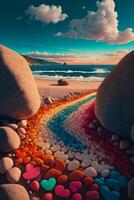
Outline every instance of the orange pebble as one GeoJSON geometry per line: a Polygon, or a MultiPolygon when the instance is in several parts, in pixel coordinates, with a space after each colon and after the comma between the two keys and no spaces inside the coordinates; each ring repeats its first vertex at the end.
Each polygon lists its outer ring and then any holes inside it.
{"type": "Polygon", "coordinates": [[[29,148],[28,150],[28,147],[25,147],[21,150],[24,152],[28,152],[29,148]]]}
{"type": "Polygon", "coordinates": [[[49,166],[44,164],[43,163],[42,168],[45,172],[49,170],[49,166]]]}
{"type": "Polygon", "coordinates": [[[34,157],[41,158],[41,160],[44,156],[44,151],[42,150],[40,150],[34,154],[34,157]]]}
{"type": "Polygon", "coordinates": [[[28,151],[28,155],[32,155],[32,151],[28,151]]]}
{"type": "Polygon", "coordinates": [[[68,177],[67,175],[62,175],[60,176],[59,176],[57,180],[58,184],[64,184],[66,181],[67,183],[68,177]]]}
{"type": "Polygon", "coordinates": [[[18,159],[20,156],[20,152],[21,154],[20,150],[15,150],[15,154],[18,159]]]}
{"type": "Polygon", "coordinates": [[[26,152],[22,152],[20,155],[20,156],[23,160],[26,156],[26,152]]]}
{"type": "Polygon", "coordinates": [[[69,179],[74,181],[78,181],[82,179],[84,175],[84,173],[80,170],[76,170],[74,171],[69,174],[69,179]]]}
{"type": "Polygon", "coordinates": [[[45,163],[44,162],[42,159],[38,158],[33,158],[33,161],[35,161],[37,165],[41,165],[45,163]]]}
{"type": "Polygon", "coordinates": [[[22,158],[18,158],[16,161],[16,164],[21,164],[23,160],[22,158]]]}
{"type": "Polygon", "coordinates": [[[30,162],[31,158],[30,157],[26,157],[23,159],[23,163],[26,164],[30,162]]]}
{"type": "Polygon", "coordinates": [[[60,170],[52,168],[52,169],[49,170],[44,176],[45,179],[51,178],[55,178],[59,177],[62,173],[60,170]]]}
{"type": "Polygon", "coordinates": [[[44,160],[44,164],[49,165],[51,165],[53,163],[54,159],[55,158],[51,155],[44,155],[43,160],[44,160]]]}
{"type": "Polygon", "coordinates": [[[64,161],[60,159],[56,159],[55,162],[55,168],[61,171],[64,171],[65,167],[65,165],[64,161]]]}
{"type": "Polygon", "coordinates": [[[84,182],[85,184],[90,186],[93,182],[93,178],[89,176],[88,176],[84,178],[84,182]]]}

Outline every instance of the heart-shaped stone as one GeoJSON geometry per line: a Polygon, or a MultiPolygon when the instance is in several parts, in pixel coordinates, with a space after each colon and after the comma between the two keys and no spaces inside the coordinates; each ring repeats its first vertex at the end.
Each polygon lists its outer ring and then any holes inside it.
{"type": "Polygon", "coordinates": [[[40,184],[41,184],[42,188],[46,190],[46,191],[50,191],[53,190],[54,186],[55,188],[56,183],[56,179],[54,178],[50,178],[47,180],[42,180],[40,184]]]}
{"type": "Polygon", "coordinates": [[[106,186],[101,186],[100,188],[100,192],[102,196],[104,199],[105,200],[110,200],[108,199],[113,200],[119,200],[120,198],[120,193],[115,191],[110,191],[108,187],[106,186]]]}
{"type": "Polygon", "coordinates": [[[30,180],[35,178],[39,176],[40,174],[40,170],[41,172],[40,167],[33,167],[33,165],[29,164],[27,164],[26,167],[26,171],[23,175],[23,178],[27,180],[30,180]]]}
{"type": "Polygon", "coordinates": [[[64,198],[68,198],[70,195],[70,190],[69,189],[65,189],[62,185],[57,185],[55,189],[55,194],[59,197],[64,198]]]}
{"type": "Polygon", "coordinates": [[[82,183],[79,181],[72,181],[70,184],[70,188],[73,193],[76,193],[78,190],[79,189],[82,187],[82,183]]]}

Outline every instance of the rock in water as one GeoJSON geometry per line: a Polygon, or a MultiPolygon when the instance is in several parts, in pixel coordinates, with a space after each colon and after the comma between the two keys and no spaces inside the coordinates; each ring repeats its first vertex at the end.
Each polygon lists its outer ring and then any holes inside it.
{"type": "Polygon", "coordinates": [[[40,106],[40,99],[36,84],[33,77],[29,66],[25,59],[20,55],[13,51],[3,46],[0,46],[0,117],[10,118],[15,119],[25,119],[30,117],[35,114],[38,110],[40,106]]]}
{"type": "Polygon", "coordinates": [[[100,86],[98,90],[96,99],[95,112],[96,116],[102,125],[107,129],[124,137],[129,138],[130,136],[131,129],[134,122],[134,51],[132,51],[121,60],[117,65],[105,79],[100,86]]]}
{"type": "Polygon", "coordinates": [[[29,196],[27,192],[24,187],[18,184],[2,184],[4,185],[0,185],[0,200],[30,200],[29,196]]]}

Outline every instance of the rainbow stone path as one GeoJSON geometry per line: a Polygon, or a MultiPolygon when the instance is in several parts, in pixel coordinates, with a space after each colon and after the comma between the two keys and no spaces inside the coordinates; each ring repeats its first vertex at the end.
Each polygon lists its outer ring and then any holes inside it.
{"type": "Polygon", "coordinates": [[[15,151],[14,159],[16,163],[16,165],[20,167],[22,172],[22,176],[20,182],[22,184],[26,187],[29,193],[31,200],[58,200],[62,199],[75,200],[127,200],[127,189],[128,181],[134,174],[133,170],[134,168],[134,163],[131,162],[129,156],[125,154],[118,146],[114,146],[111,140],[112,133],[109,132],[102,127],[96,119],[94,113],[94,104],[96,93],[94,92],[88,92],[66,100],[54,102],[53,104],[47,106],[42,106],[36,116],[35,116],[29,120],[28,125],[26,139],[22,141],[20,149],[15,151]]]}

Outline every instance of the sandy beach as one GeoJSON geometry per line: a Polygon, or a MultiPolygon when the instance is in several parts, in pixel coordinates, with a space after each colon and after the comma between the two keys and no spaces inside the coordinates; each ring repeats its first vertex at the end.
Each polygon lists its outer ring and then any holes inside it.
{"type": "Polygon", "coordinates": [[[101,83],[101,81],[79,81],[69,80],[69,85],[65,86],[61,86],[57,85],[57,81],[55,80],[41,79],[37,79],[37,78],[35,79],[41,96],[46,97],[44,96],[58,97],[62,97],[69,94],[71,92],[83,92],[92,89],[97,89],[101,83]]]}

